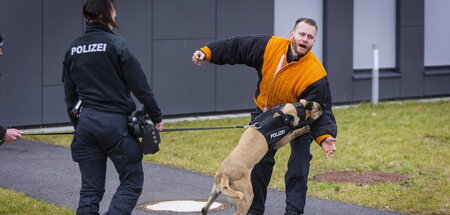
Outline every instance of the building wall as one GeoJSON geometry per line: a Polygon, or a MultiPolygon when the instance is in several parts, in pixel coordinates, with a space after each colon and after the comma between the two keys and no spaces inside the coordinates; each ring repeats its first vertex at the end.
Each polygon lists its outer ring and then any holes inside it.
{"type": "MultiPolygon", "coordinates": [[[[118,15],[117,20],[121,27],[116,33],[126,38],[132,51],[138,58],[165,116],[249,110],[254,108],[253,99],[258,79],[255,69],[240,65],[217,66],[207,63],[200,67],[191,64],[191,55],[197,49],[214,40],[236,35],[255,34],[271,34],[287,37],[296,19],[302,17],[314,18],[318,22],[319,32],[313,51],[323,63],[328,73],[334,102],[338,103],[370,100],[371,91],[372,44],[377,43],[380,48],[380,99],[392,99],[450,95],[450,29],[445,27],[450,21],[450,17],[445,11],[450,5],[447,0],[320,0],[316,1],[296,0],[223,0],[132,0],[116,0],[118,15]]],[[[61,77],[63,56],[70,43],[85,30],[81,12],[83,1],[75,0],[0,0],[0,32],[5,39],[4,56],[0,57],[0,98],[3,103],[0,107],[0,124],[12,126],[29,126],[67,123],[61,77]]]]}
{"type": "MultiPolygon", "coordinates": [[[[273,26],[274,8],[272,0],[250,0],[246,1],[232,0],[225,1],[215,0],[194,0],[190,1],[180,0],[115,0],[118,14],[117,21],[122,28],[114,31],[128,40],[130,48],[138,59],[156,96],[165,115],[193,114],[237,110],[248,110],[254,108],[253,99],[257,81],[257,73],[247,66],[217,66],[207,63],[200,67],[194,65],[190,60],[194,51],[214,40],[238,34],[273,34],[273,26]]],[[[5,39],[4,56],[0,57],[0,98],[7,102],[0,106],[0,125],[21,126],[53,124],[70,122],[66,115],[62,79],[62,67],[63,55],[72,41],[84,32],[84,21],[81,13],[83,1],[75,0],[19,0],[15,1],[0,0],[0,32],[5,39]]]]}

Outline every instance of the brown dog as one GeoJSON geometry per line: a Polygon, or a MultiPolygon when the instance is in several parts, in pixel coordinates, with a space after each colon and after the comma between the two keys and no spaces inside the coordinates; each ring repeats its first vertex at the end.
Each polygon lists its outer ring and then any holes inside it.
{"type": "MultiPolygon", "coordinates": [[[[240,139],[238,144],[229,155],[221,164],[214,177],[214,184],[210,195],[206,204],[202,209],[202,215],[206,215],[209,208],[222,192],[231,200],[235,202],[236,208],[234,215],[246,215],[251,205],[253,198],[253,192],[250,178],[252,169],[263,157],[269,151],[269,146],[265,136],[253,126],[249,126],[244,132],[240,139]]],[[[297,113],[297,108],[292,104],[286,104],[279,110],[286,116],[291,116],[292,121],[290,122],[293,127],[297,127],[301,122],[299,115],[304,114],[304,121],[312,122],[318,118],[322,113],[320,105],[315,102],[309,102],[305,100],[300,100],[300,103],[303,105],[304,113],[297,113]]],[[[273,148],[278,149],[285,145],[297,137],[310,131],[307,125],[297,129],[293,130],[289,132],[276,143],[273,148]]],[[[275,113],[271,118],[279,117],[280,113],[275,113]]],[[[278,135],[279,132],[271,135],[278,135]]]]}

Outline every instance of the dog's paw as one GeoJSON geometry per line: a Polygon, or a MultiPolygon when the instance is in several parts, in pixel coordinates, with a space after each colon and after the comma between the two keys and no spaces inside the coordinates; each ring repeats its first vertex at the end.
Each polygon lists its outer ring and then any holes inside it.
{"type": "Polygon", "coordinates": [[[297,136],[299,136],[309,132],[310,130],[310,129],[309,125],[305,125],[307,126],[304,126],[294,131],[294,135],[297,136]]]}

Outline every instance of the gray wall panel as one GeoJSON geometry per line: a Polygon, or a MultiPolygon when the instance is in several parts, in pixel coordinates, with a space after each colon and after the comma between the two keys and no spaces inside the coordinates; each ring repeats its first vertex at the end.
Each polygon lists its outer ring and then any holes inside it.
{"type": "Polygon", "coordinates": [[[413,96],[423,96],[424,63],[424,57],[423,34],[423,28],[419,27],[405,27],[402,29],[402,33],[400,41],[402,47],[401,50],[405,54],[402,54],[401,61],[399,65],[400,71],[403,77],[402,80],[402,96],[408,97],[413,96]]]}
{"type": "Polygon", "coordinates": [[[450,95],[450,75],[443,75],[441,76],[431,76],[425,77],[424,82],[424,94],[427,96],[446,95],[450,95]]]}
{"type": "Polygon", "coordinates": [[[388,99],[399,98],[401,95],[401,83],[400,85],[401,80],[398,78],[388,78],[386,79],[382,79],[380,80],[380,84],[379,95],[380,99],[388,99]]]}
{"type": "MultiPolygon", "coordinates": [[[[383,79],[380,79],[379,86],[379,98],[382,99],[387,99],[398,98],[400,95],[400,79],[398,78],[387,78],[383,79]]],[[[365,79],[363,80],[354,80],[353,85],[354,101],[364,101],[371,100],[371,90],[372,86],[371,79],[365,79]]]]}
{"type": "Polygon", "coordinates": [[[184,0],[153,0],[153,17],[155,17],[153,22],[154,26],[154,39],[170,39],[193,38],[214,38],[215,30],[215,1],[209,0],[192,0],[188,1],[184,0]]]}
{"type": "Polygon", "coordinates": [[[400,21],[400,25],[405,26],[412,26],[423,25],[424,21],[424,0],[397,0],[397,8],[398,8],[397,12],[402,18],[400,21]]]}
{"type": "Polygon", "coordinates": [[[424,85],[424,94],[428,96],[433,95],[450,95],[450,66],[442,66],[440,67],[427,67],[425,72],[424,85]]]}
{"type": "Polygon", "coordinates": [[[247,66],[239,65],[225,65],[223,66],[218,66],[216,76],[217,74],[217,83],[216,87],[217,89],[216,100],[217,102],[216,111],[238,110],[241,109],[252,109],[257,108],[253,100],[257,86],[258,77],[256,69],[247,66]]]}
{"type": "Polygon", "coordinates": [[[274,4],[272,0],[248,0],[244,1],[238,0],[229,0],[225,1],[217,0],[217,39],[238,35],[257,34],[273,34],[274,16],[274,4]]]}
{"type": "Polygon", "coordinates": [[[192,63],[191,58],[193,51],[207,42],[204,40],[154,40],[154,53],[159,52],[160,54],[154,55],[153,67],[154,89],[158,101],[164,114],[180,114],[204,112],[209,112],[214,110],[215,106],[215,76],[214,67],[211,63],[204,62],[202,66],[197,66],[192,63]]]}
{"type": "Polygon", "coordinates": [[[397,54],[397,69],[402,74],[401,91],[401,97],[415,97],[424,95],[423,89],[424,79],[424,19],[424,12],[423,8],[424,4],[424,0],[397,0],[397,54]]]}
{"type": "Polygon", "coordinates": [[[64,123],[69,121],[69,119],[66,110],[66,105],[64,101],[64,87],[61,85],[57,85],[53,86],[43,86],[43,123],[46,124],[64,123]]]}
{"type": "Polygon", "coordinates": [[[324,0],[324,48],[323,63],[327,71],[330,83],[333,102],[347,102],[353,100],[352,78],[353,70],[353,0],[343,0],[339,1],[331,0],[324,0]]]}
{"type": "Polygon", "coordinates": [[[28,0],[5,1],[0,1],[3,15],[6,18],[1,20],[0,28],[5,44],[3,48],[4,55],[0,57],[0,98],[4,101],[8,101],[4,105],[0,105],[0,124],[12,126],[38,124],[42,124],[42,9],[42,1],[28,0]]]}
{"type": "Polygon", "coordinates": [[[123,0],[116,0],[117,16],[116,20],[120,27],[120,29],[113,30],[119,35],[124,37],[127,41],[131,51],[139,61],[145,74],[147,75],[148,80],[151,86],[152,68],[152,22],[151,5],[152,1],[146,0],[135,0],[131,1],[123,0]]]}
{"type": "Polygon", "coordinates": [[[44,0],[43,3],[43,77],[43,85],[61,85],[62,69],[62,64],[65,52],[69,49],[69,46],[72,41],[83,33],[83,28],[82,24],[83,20],[81,12],[82,8],[82,2],[78,0],[67,0],[63,1],[59,0],[44,0]]]}

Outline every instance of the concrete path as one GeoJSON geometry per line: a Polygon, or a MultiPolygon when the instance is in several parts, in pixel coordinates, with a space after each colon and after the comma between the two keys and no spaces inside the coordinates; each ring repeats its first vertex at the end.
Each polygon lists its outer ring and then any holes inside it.
{"type": "MultiPolygon", "coordinates": [[[[71,160],[70,149],[52,145],[22,140],[0,146],[0,187],[7,188],[22,192],[34,198],[43,200],[53,204],[75,209],[77,205],[81,180],[77,164],[71,160]]],[[[204,200],[208,197],[212,183],[213,177],[193,172],[144,162],[145,181],[143,193],[140,198],[138,204],[146,202],[170,200],[204,200]]],[[[312,215],[399,215],[399,213],[388,211],[384,211],[332,201],[313,198],[308,198],[305,214],[312,215]]],[[[285,192],[270,189],[268,195],[266,215],[282,215],[284,211],[285,192]]],[[[118,177],[113,165],[109,162],[106,186],[106,192],[101,205],[101,212],[105,212],[115,190],[118,185],[118,177]]],[[[210,214],[215,215],[228,215],[233,213],[234,209],[231,208],[210,214]]],[[[149,213],[135,209],[132,215],[139,215],[162,214],[160,213],[149,213]]],[[[228,201],[222,194],[218,200],[227,202],[228,201]]]]}

